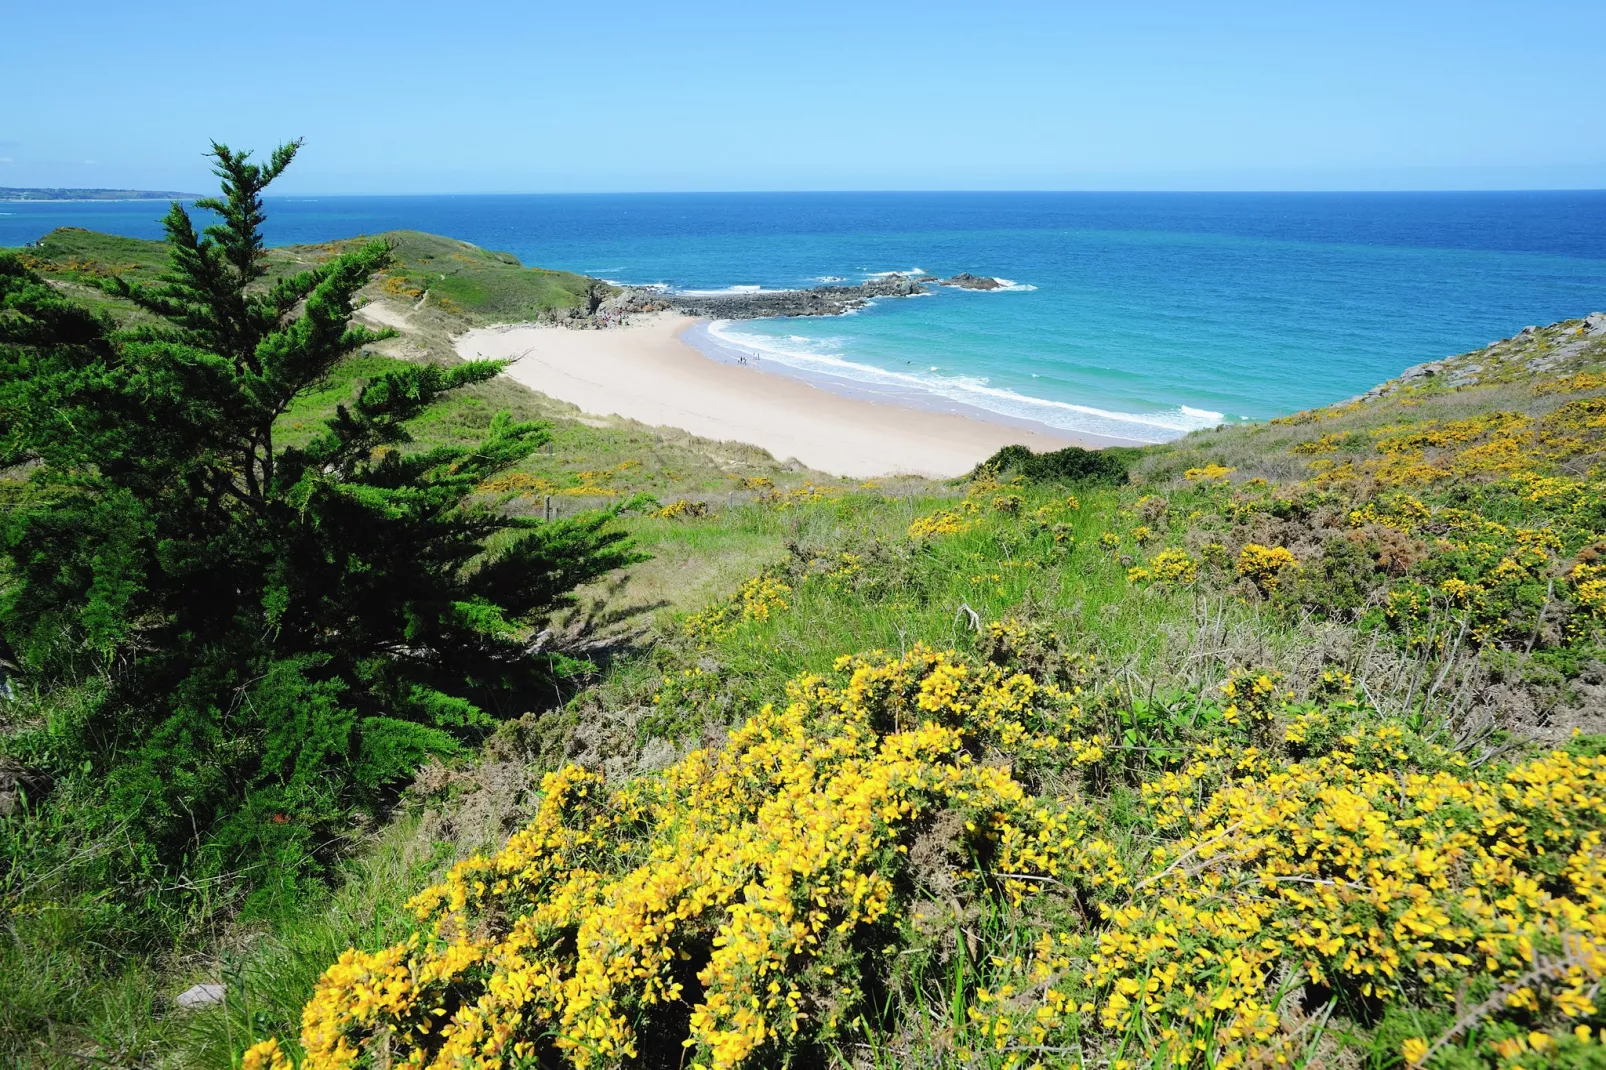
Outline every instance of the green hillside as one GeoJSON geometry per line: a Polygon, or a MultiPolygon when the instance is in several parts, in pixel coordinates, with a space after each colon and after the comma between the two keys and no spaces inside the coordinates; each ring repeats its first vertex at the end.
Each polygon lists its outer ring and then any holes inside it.
{"type": "MultiPolygon", "coordinates": [[[[363,298],[395,306],[397,313],[426,312],[414,333],[427,334],[431,355],[444,360],[452,355],[442,336],[478,325],[551,319],[559,310],[590,312],[594,295],[605,296],[614,289],[601,281],[568,272],[525,267],[511,254],[487,251],[464,241],[405,230],[320,244],[275,247],[267,251],[264,286],[294,272],[323,262],[376,236],[393,245],[393,264],[365,289],[363,298]]],[[[61,285],[82,301],[134,322],[143,315],[127,303],[100,291],[96,284],[116,274],[136,283],[153,283],[167,267],[166,243],[110,235],[74,227],[56,228],[28,247],[14,250],[28,266],[61,285]]]]}
{"type": "Polygon", "coordinates": [[[1067,455],[909,496],[863,487],[812,487],[676,523],[712,534],[742,527],[772,541],[769,561],[551,714],[505,725],[480,762],[422,775],[404,815],[356,865],[342,897],[272,934],[232,977],[273,1035],[249,1056],[268,1066],[301,1051],[310,1066],[347,1065],[342,1050],[515,1065],[708,1065],[1404,1065],[1596,1065],[1606,897],[1599,873],[1606,811],[1602,641],[1606,536],[1606,338],[1571,320],[1385,386],[1381,395],[1252,427],[1221,428],[1122,457],[1123,473],[1067,455]],[[413,877],[418,899],[372,898],[380,874],[413,877]],[[357,947],[308,988],[345,940],[357,947]]]}

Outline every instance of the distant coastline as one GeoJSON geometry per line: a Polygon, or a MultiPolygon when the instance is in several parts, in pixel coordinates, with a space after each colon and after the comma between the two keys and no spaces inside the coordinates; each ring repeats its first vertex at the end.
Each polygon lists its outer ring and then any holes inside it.
{"type": "Polygon", "coordinates": [[[0,202],[55,203],[93,201],[155,201],[192,200],[196,198],[196,194],[171,191],[157,191],[90,188],[8,187],[0,187],[0,202]]]}

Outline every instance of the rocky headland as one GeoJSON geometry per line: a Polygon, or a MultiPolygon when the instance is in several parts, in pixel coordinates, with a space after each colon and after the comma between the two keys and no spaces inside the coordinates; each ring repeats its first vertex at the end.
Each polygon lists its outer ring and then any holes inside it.
{"type": "Polygon", "coordinates": [[[1580,319],[1563,321],[1544,327],[1528,326],[1513,337],[1492,342],[1484,349],[1416,365],[1404,370],[1399,377],[1378,385],[1355,400],[1364,400],[1387,396],[1401,390],[1440,386],[1451,389],[1523,380],[1536,375],[1552,373],[1565,362],[1577,357],[1586,349],[1606,341],[1606,313],[1596,312],[1580,319]]]}

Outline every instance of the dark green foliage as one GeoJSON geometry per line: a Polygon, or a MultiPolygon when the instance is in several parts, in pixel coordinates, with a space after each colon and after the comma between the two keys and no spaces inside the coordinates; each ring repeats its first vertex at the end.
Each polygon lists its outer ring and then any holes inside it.
{"type": "Polygon", "coordinates": [[[57,774],[94,769],[95,805],[124,829],[141,866],[184,866],[191,876],[262,863],[294,870],[342,834],[345,814],[377,805],[429,755],[447,755],[553,692],[530,641],[548,612],[569,603],[572,588],[637,557],[602,512],[551,523],[507,516],[475,488],[548,441],[542,426],[496,417],[478,446],[412,449],[406,425],[446,392],[496,376],[499,364],[402,365],[369,380],[317,430],[289,447],[275,441],[276,420],[348,355],[382,337],[350,322],[352,296],[392,257],[384,241],[355,246],[309,270],[270,279],[261,237],[262,191],[290,162],[298,145],[285,145],[261,166],[219,144],[212,147],[224,195],[197,203],[220,219],[200,232],[178,204],[165,217],[171,266],[156,282],[99,281],[149,317],[124,329],[68,300],[14,256],[0,253],[0,463],[6,508],[0,532],[0,651],[15,688],[34,695],[99,679],[98,697],[64,743],[42,748],[24,731],[2,745],[57,774]]]}
{"type": "Polygon", "coordinates": [[[1368,601],[1379,582],[1376,565],[1365,543],[1354,538],[1341,536],[1327,540],[1318,559],[1300,570],[1284,592],[1285,602],[1306,607],[1320,616],[1342,620],[1353,618],[1368,601]]]}
{"type": "Polygon", "coordinates": [[[1073,446],[1056,451],[1039,454],[1022,445],[1011,445],[1003,448],[978,466],[967,478],[974,479],[989,471],[1002,478],[1021,476],[1029,482],[1074,484],[1119,485],[1126,483],[1128,466],[1139,451],[1125,447],[1110,447],[1098,450],[1090,450],[1073,446]]]}

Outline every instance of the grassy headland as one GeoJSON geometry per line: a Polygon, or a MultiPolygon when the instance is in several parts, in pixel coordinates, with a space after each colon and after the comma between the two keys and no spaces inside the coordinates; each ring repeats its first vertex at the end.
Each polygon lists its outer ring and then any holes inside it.
{"type": "MultiPolygon", "coordinates": [[[[473,388],[413,421],[416,444],[476,441],[498,408],[551,423],[554,443],[482,492],[530,512],[652,495],[622,521],[655,560],[593,585],[546,641],[576,657],[577,677],[549,704],[502,722],[475,759],[426,765],[382,826],[354,828],[331,894],[237,903],[221,889],[152,889],[154,927],[96,884],[99,844],[52,853],[46,819],[0,821],[11,857],[38,860],[6,876],[0,1034],[9,1057],[47,1064],[269,1066],[291,1055],[317,1065],[609,1066],[936,1065],[1598,1065],[1605,1018],[1593,998],[1606,967],[1606,749],[1594,734],[1606,730],[1606,330],[1569,320],[1393,382],[1367,399],[1137,450],[1042,459],[1008,451],[964,482],[851,485],[785,469],[760,452],[582,414],[500,380],[473,388]],[[170,998],[193,982],[225,983],[224,1006],[180,1013],[170,998]]],[[[590,289],[437,239],[419,239],[369,295],[406,318],[402,337],[347,362],[282,418],[292,439],[395,359],[436,354],[454,324],[520,317],[494,310],[579,308],[590,289]]],[[[68,285],[101,260],[65,243],[29,251],[68,285]]],[[[102,247],[131,273],[145,262],[113,239],[102,247]]]]}

